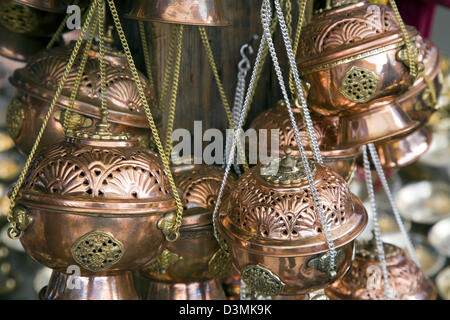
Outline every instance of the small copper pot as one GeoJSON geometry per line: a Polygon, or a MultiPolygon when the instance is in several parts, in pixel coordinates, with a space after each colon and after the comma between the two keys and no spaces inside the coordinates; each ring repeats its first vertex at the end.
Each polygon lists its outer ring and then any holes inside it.
{"type": "Polygon", "coordinates": [[[300,296],[325,287],[345,274],[350,267],[353,253],[353,241],[363,230],[368,220],[366,212],[362,204],[348,189],[343,179],[326,166],[314,164],[314,179],[337,252],[335,270],[330,270],[328,247],[323,234],[322,227],[315,209],[303,168],[298,159],[292,158],[288,151],[287,156],[266,168],[259,165],[249,170],[240,177],[234,190],[224,201],[220,209],[218,228],[220,234],[228,245],[233,263],[247,287],[263,296],[271,296],[277,299],[288,299],[294,296],[300,296]],[[277,173],[266,171],[276,165],[280,165],[277,173]]]}
{"type": "MultiPolygon", "coordinates": [[[[381,98],[401,95],[411,86],[414,80],[404,62],[406,57],[404,47],[403,38],[392,8],[386,5],[374,5],[367,1],[359,1],[350,4],[340,1],[334,1],[335,6],[330,10],[315,15],[307,26],[303,28],[302,32],[304,36],[299,49],[297,61],[303,77],[311,86],[308,100],[313,110],[321,114],[328,115],[359,112],[359,104],[366,104],[381,98]]],[[[411,40],[416,36],[417,32],[413,27],[407,27],[411,40]]]]}
{"type": "MultiPolygon", "coordinates": [[[[7,116],[9,132],[19,149],[27,155],[34,143],[34,139],[39,131],[73,48],[72,45],[46,50],[32,58],[24,68],[16,70],[10,79],[11,83],[17,88],[15,96],[8,107],[7,116]]],[[[148,123],[140,97],[127,63],[124,54],[109,47],[106,59],[108,118],[112,132],[120,133],[126,132],[139,139],[144,147],[149,147],[151,143],[151,135],[148,129],[148,123]]],[[[91,50],[79,90],[73,108],[68,127],[74,131],[80,129],[87,130],[94,129],[101,117],[100,112],[100,94],[99,55],[96,50],[91,50]]],[[[40,146],[42,148],[64,140],[63,125],[65,111],[69,104],[70,97],[80,62],[79,58],[73,67],[45,131],[40,146]]],[[[152,92],[145,77],[139,74],[144,87],[145,93],[153,114],[158,125],[161,119],[161,115],[155,104],[152,92]]]]}
{"type": "MultiPolygon", "coordinates": [[[[174,178],[184,203],[185,209],[180,230],[180,240],[167,244],[167,251],[156,261],[142,271],[143,276],[151,279],[147,298],[151,300],[160,299],[189,300],[206,300],[225,299],[225,294],[222,286],[210,268],[210,262],[219,250],[219,246],[214,236],[213,229],[212,215],[224,173],[223,169],[214,166],[200,165],[178,165],[173,167],[174,178]]],[[[233,188],[234,182],[231,176],[224,193],[227,194],[233,188]]]]}
{"type": "Polygon", "coordinates": [[[83,140],[75,139],[54,145],[36,157],[20,193],[16,206],[13,211],[13,223],[24,233],[20,239],[25,250],[38,262],[54,270],[54,274],[46,292],[46,299],[137,299],[138,296],[130,279],[130,271],[141,268],[154,259],[163,251],[166,242],[163,233],[159,228],[161,219],[172,217],[176,208],[167,179],[158,156],[149,150],[138,147],[136,142],[83,140]],[[66,281],[69,274],[72,282],[66,281]]]}
{"type": "MultiPolygon", "coordinates": [[[[386,299],[385,292],[385,286],[382,274],[375,243],[372,241],[368,242],[357,243],[356,248],[356,256],[351,271],[340,280],[332,284],[329,288],[325,289],[326,294],[330,299],[337,300],[381,300],[386,299]]],[[[390,289],[395,300],[432,300],[436,299],[436,288],[411,259],[407,257],[406,253],[401,249],[393,245],[385,243],[384,248],[386,256],[387,269],[390,289]]]]}
{"type": "MultiPolygon", "coordinates": [[[[351,180],[356,168],[356,158],[361,152],[360,148],[335,149],[338,130],[338,118],[333,116],[325,117],[316,114],[312,114],[312,118],[314,125],[314,130],[324,162],[324,164],[340,175],[347,181],[351,180]]],[[[267,150],[273,152],[278,156],[285,156],[284,150],[289,147],[295,157],[299,155],[297,143],[286,106],[284,101],[280,101],[276,107],[266,110],[253,120],[248,128],[256,130],[258,135],[259,130],[263,129],[267,130],[267,150]],[[279,150],[271,150],[271,130],[279,129],[279,150]]],[[[301,110],[296,100],[293,111],[299,130],[303,146],[309,158],[313,157],[309,141],[309,136],[304,125],[301,110]]]]}

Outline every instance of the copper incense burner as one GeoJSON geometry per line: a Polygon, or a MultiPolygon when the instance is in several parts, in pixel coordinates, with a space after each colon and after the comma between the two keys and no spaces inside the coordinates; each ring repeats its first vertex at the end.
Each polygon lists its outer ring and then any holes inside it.
{"type": "MultiPolygon", "coordinates": [[[[332,284],[329,288],[325,289],[326,294],[330,299],[339,300],[381,300],[386,299],[385,290],[385,286],[376,249],[376,245],[374,241],[367,241],[356,244],[356,256],[351,271],[341,279],[332,284]]],[[[386,257],[389,286],[395,300],[432,300],[436,299],[436,289],[432,282],[428,279],[414,262],[406,255],[405,251],[391,244],[384,243],[384,249],[386,257]]]]}
{"type": "MultiPolygon", "coordinates": [[[[66,64],[73,49],[73,44],[46,50],[33,57],[24,68],[16,70],[10,79],[11,83],[18,89],[8,108],[7,113],[8,129],[18,148],[26,154],[30,151],[47,111],[50,102],[64,72],[66,64]]],[[[109,46],[105,57],[107,80],[107,100],[109,111],[108,120],[111,131],[117,133],[126,132],[139,139],[143,146],[148,147],[152,145],[150,132],[142,103],[124,54],[109,46]]],[[[99,66],[100,60],[98,51],[94,49],[90,52],[77,96],[72,111],[68,125],[68,129],[72,131],[80,129],[88,131],[94,129],[101,118],[100,107],[101,103],[99,66]]],[[[64,140],[63,123],[66,109],[69,105],[71,94],[81,59],[77,59],[65,84],[43,137],[40,146],[42,148],[64,140]]],[[[149,104],[156,122],[160,123],[161,114],[155,106],[154,97],[147,80],[143,75],[139,74],[149,104]]]]}
{"type": "Polygon", "coordinates": [[[54,270],[47,290],[40,295],[45,299],[137,299],[131,271],[141,268],[154,259],[163,251],[166,241],[163,232],[159,228],[161,219],[168,219],[175,214],[176,207],[167,178],[159,158],[155,153],[138,146],[138,142],[105,140],[69,139],[45,150],[36,156],[19,194],[19,198],[13,210],[13,222],[23,233],[20,240],[26,251],[37,261],[54,270]],[[81,275],[72,274],[77,267],[81,275]],[[70,283],[77,283],[79,287],[69,287],[70,283]]]}
{"type": "Polygon", "coordinates": [[[350,267],[353,254],[354,240],[365,228],[368,218],[362,203],[349,190],[344,180],[326,166],[312,163],[315,182],[337,252],[335,270],[330,270],[329,264],[330,258],[327,245],[304,171],[299,159],[291,157],[291,151],[286,149],[286,156],[267,167],[255,166],[240,177],[232,193],[223,202],[219,212],[218,229],[229,249],[233,263],[246,285],[263,296],[270,296],[279,299],[303,298],[305,294],[325,287],[344,275],[350,267]],[[278,172],[269,172],[277,164],[278,172]]]}
{"type": "MultiPolygon", "coordinates": [[[[316,114],[312,114],[315,133],[323,159],[325,164],[341,176],[347,181],[350,181],[356,169],[356,160],[361,152],[360,148],[335,149],[338,130],[338,118],[333,116],[325,117],[316,114]]],[[[298,156],[298,150],[297,143],[286,106],[284,101],[280,101],[276,107],[266,110],[253,120],[249,127],[256,130],[264,129],[268,130],[267,135],[267,145],[269,150],[280,156],[285,156],[284,150],[289,147],[292,151],[292,155],[298,156]],[[271,150],[271,143],[270,130],[279,129],[279,150],[271,150]]],[[[298,126],[303,144],[308,157],[312,158],[313,154],[310,148],[309,137],[303,122],[301,111],[297,101],[295,101],[295,108],[292,109],[298,126]]]]}

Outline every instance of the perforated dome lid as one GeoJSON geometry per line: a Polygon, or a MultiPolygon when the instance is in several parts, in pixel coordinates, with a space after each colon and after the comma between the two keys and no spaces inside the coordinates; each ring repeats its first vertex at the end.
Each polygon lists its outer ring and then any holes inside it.
{"type": "Polygon", "coordinates": [[[102,141],[75,139],[68,139],[41,152],[34,160],[20,192],[21,196],[20,202],[24,202],[32,206],[57,208],[61,210],[78,210],[82,208],[91,212],[97,212],[111,214],[115,212],[136,213],[140,212],[145,213],[156,211],[163,212],[176,210],[175,200],[173,198],[168,180],[159,157],[151,151],[137,146],[136,142],[120,141],[102,141]]]}
{"type": "MultiPolygon", "coordinates": [[[[125,56],[122,52],[109,47],[105,59],[106,65],[107,101],[109,112],[108,119],[113,122],[142,128],[149,127],[143,105],[125,56]]],[[[74,47],[73,41],[70,45],[45,50],[30,58],[26,66],[15,71],[10,80],[13,85],[31,95],[50,102],[63,75],[67,64],[74,47]]],[[[98,51],[94,49],[90,51],[73,109],[78,113],[100,119],[101,92],[100,60],[98,51]]],[[[58,104],[65,108],[69,105],[69,99],[73,89],[81,59],[81,53],[79,53],[63,88],[58,104]]],[[[146,78],[139,72],[140,78],[148,103],[157,122],[160,122],[161,114],[155,106],[154,94],[151,89],[146,78]]]]}
{"type": "MultiPolygon", "coordinates": [[[[252,243],[263,244],[269,242],[279,246],[288,246],[295,247],[297,252],[309,253],[326,251],[328,248],[318,214],[315,209],[314,202],[304,171],[299,158],[293,158],[288,151],[286,156],[280,160],[279,167],[275,166],[274,172],[258,165],[254,167],[242,175],[238,180],[235,188],[221,207],[220,212],[229,220],[223,226],[240,238],[251,239],[252,243]]],[[[344,180],[327,167],[316,163],[312,163],[315,184],[332,237],[338,247],[354,239],[364,228],[367,222],[367,215],[361,203],[355,196],[351,194],[344,180]]]]}
{"type": "MultiPolygon", "coordinates": [[[[304,41],[301,40],[298,57],[298,62],[302,69],[308,69],[318,64],[327,63],[352,57],[377,48],[383,48],[394,43],[398,43],[403,41],[402,34],[396,20],[395,15],[391,7],[387,5],[374,5],[367,1],[337,1],[335,8],[313,16],[309,24],[304,27],[302,31],[304,41]]],[[[412,27],[408,27],[408,32],[413,35],[417,34],[417,30],[412,27]]]]}

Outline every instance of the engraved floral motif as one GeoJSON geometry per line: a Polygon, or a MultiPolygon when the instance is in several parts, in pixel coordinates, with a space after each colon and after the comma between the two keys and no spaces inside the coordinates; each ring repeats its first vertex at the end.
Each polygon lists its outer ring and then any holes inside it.
{"type": "Polygon", "coordinates": [[[68,142],[64,142],[50,148],[33,161],[32,169],[27,177],[25,187],[28,191],[71,196],[79,196],[97,198],[122,199],[151,199],[159,197],[167,197],[170,189],[166,175],[162,169],[159,158],[153,153],[144,149],[128,148],[105,148],[86,145],[82,146],[68,142]]]}

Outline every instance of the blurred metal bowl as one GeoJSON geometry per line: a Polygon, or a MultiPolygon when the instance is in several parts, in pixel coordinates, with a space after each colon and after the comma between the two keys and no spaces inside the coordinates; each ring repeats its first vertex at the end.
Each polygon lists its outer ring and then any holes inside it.
{"type": "Polygon", "coordinates": [[[447,218],[440,221],[433,226],[430,230],[428,236],[429,242],[442,254],[450,258],[450,218],[447,218]]]}
{"type": "Polygon", "coordinates": [[[440,297],[445,300],[450,300],[450,267],[446,268],[440,272],[436,278],[436,284],[440,297]]]}
{"type": "Polygon", "coordinates": [[[396,197],[396,204],[403,218],[417,223],[426,224],[432,224],[444,218],[450,217],[450,185],[442,182],[435,182],[424,181],[416,183],[408,184],[399,191],[396,197]]]}

